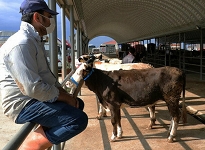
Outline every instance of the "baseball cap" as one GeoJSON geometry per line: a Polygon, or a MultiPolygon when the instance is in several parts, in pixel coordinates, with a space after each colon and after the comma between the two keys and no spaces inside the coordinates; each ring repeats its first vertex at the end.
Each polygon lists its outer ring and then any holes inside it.
{"type": "Polygon", "coordinates": [[[44,0],[24,0],[21,5],[20,7],[20,11],[23,15],[28,13],[33,12],[40,10],[43,10],[51,14],[52,15],[57,15],[58,13],[52,10],[50,10],[48,6],[44,0]]]}

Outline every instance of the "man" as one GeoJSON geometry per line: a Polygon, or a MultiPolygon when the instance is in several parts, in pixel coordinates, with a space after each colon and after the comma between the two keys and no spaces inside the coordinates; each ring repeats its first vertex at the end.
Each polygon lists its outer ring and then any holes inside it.
{"type": "Polygon", "coordinates": [[[3,110],[5,115],[14,120],[15,123],[20,124],[27,122],[33,122],[40,125],[34,132],[31,132],[20,147],[20,150],[40,150],[49,148],[54,144],[58,144],[67,140],[82,132],[87,127],[88,119],[87,115],[83,111],[84,104],[82,100],[74,98],[63,89],[57,81],[56,77],[50,71],[45,55],[45,51],[42,39],[43,36],[52,32],[56,26],[52,16],[58,14],[58,13],[49,9],[46,3],[42,0],[24,0],[20,7],[20,11],[22,14],[20,30],[7,40],[0,50],[0,68],[1,72],[0,77],[0,86],[3,110]]]}
{"type": "Polygon", "coordinates": [[[128,54],[122,59],[122,64],[129,63],[133,63],[135,60],[135,55],[134,57],[135,51],[135,50],[132,46],[131,48],[130,46],[128,54]]]}

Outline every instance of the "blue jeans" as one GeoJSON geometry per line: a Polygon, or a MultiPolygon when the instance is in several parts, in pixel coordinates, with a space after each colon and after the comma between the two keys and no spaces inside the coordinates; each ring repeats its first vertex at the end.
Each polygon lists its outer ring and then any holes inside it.
{"type": "Polygon", "coordinates": [[[79,103],[79,108],[76,108],[67,104],[66,103],[57,101],[53,103],[45,102],[43,102],[33,99],[25,106],[18,116],[15,122],[18,124],[22,124],[27,122],[31,122],[42,125],[44,130],[44,131],[49,141],[53,144],[58,144],[66,141],[80,133],[87,127],[88,122],[88,118],[86,114],[82,111],[84,107],[84,102],[80,99],[78,97],[79,103]]]}

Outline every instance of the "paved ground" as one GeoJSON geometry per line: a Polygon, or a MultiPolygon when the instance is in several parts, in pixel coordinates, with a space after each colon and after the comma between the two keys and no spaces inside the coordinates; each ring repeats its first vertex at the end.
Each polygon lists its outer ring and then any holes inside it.
{"type": "Polygon", "coordinates": [[[87,128],[84,132],[70,140],[66,142],[65,150],[92,150],[96,149],[101,150],[145,150],[161,150],[167,148],[171,149],[184,150],[184,149],[189,150],[200,150],[205,148],[205,125],[189,115],[188,116],[188,122],[185,126],[180,122],[177,133],[176,142],[171,144],[166,141],[167,134],[170,122],[169,117],[168,111],[163,102],[158,104],[156,110],[157,108],[157,124],[152,131],[147,129],[146,128],[149,122],[149,115],[148,111],[144,108],[129,108],[123,109],[121,113],[122,115],[123,138],[115,142],[110,142],[109,140],[111,136],[112,130],[112,126],[110,122],[110,115],[102,120],[96,120],[97,110],[95,95],[86,88],[82,88],[82,94],[81,98],[85,100],[85,111],[89,117],[89,123],[87,128]]]}
{"type": "Polygon", "coordinates": [[[197,76],[193,74],[187,74],[186,93],[186,99],[187,111],[203,120],[205,123],[205,81],[199,81],[197,76]]]}
{"type": "MultiPolygon", "coordinates": [[[[84,86],[83,86],[80,97],[85,101],[85,111],[88,115],[89,119],[89,123],[87,128],[84,132],[70,140],[65,143],[65,150],[119,150],[142,150],[144,149],[149,150],[153,149],[159,150],[167,148],[171,149],[184,150],[182,149],[191,150],[191,149],[198,150],[205,149],[205,125],[189,115],[188,116],[188,123],[184,126],[180,123],[177,134],[176,140],[177,141],[171,144],[166,142],[167,133],[170,122],[168,112],[163,102],[158,104],[157,105],[157,124],[153,130],[146,130],[149,120],[149,114],[145,108],[127,108],[122,110],[122,126],[124,131],[123,138],[114,143],[109,141],[111,134],[112,130],[112,126],[110,122],[110,115],[108,112],[108,117],[100,121],[96,119],[97,112],[98,108],[96,102],[96,98],[94,93],[90,91],[84,86]]],[[[196,81],[195,76],[187,74],[186,98],[187,110],[195,114],[200,118],[205,120],[205,82],[196,81]]],[[[9,140],[15,135],[22,125],[17,125],[12,122],[1,113],[0,114],[0,139],[0,149],[2,149],[9,140]]],[[[0,111],[2,112],[1,106],[0,111]]]]}

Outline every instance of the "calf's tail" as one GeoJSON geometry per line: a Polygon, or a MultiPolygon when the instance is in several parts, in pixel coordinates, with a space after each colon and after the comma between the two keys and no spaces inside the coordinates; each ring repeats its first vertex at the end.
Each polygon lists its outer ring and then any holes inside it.
{"type": "Polygon", "coordinates": [[[185,102],[185,92],[186,80],[186,76],[184,72],[183,74],[183,85],[182,98],[182,120],[184,124],[187,123],[187,114],[185,102]]]}

